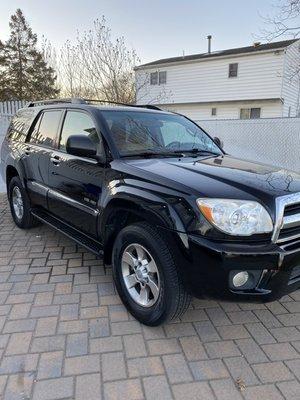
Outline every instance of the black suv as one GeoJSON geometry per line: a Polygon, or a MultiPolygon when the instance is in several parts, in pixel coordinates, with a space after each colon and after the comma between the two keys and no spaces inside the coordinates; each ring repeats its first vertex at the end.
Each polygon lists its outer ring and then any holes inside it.
{"type": "Polygon", "coordinates": [[[1,149],[1,170],[7,185],[8,197],[14,222],[21,228],[27,229],[42,221],[65,234],[97,255],[103,256],[106,266],[111,264],[118,293],[130,312],[143,324],[158,325],[166,319],[178,317],[189,305],[191,295],[239,299],[259,299],[266,301],[276,299],[300,286],[300,175],[261,164],[253,163],[226,155],[218,144],[196,124],[184,116],[160,110],[152,106],[137,107],[101,105],[78,99],[33,103],[17,112],[9,128],[1,149]]]}

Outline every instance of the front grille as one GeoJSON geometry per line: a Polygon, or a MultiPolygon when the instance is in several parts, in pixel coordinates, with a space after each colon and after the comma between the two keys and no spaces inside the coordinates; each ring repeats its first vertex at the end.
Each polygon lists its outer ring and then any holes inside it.
{"type": "Polygon", "coordinates": [[[272,241],[281,244],[285,244],[297,239],[300,238],[300,193],[296,193],[291,195],[280,197],[276,199],[276,219],[272,241]]]}
{"type": "Polygon", "coordinates": [[[279,234],[278,240],[277,241],[278,243],[290,241],[289,240],[295,239],[298,237],[300,237],[300,226],[295,226],[297,227],[292,227],[282,228],[279,234]]]}
{"type": "Polygon", "coordinates": [[[284,216],[288,216],[300,213],[300,203],[295,203],[297,204],[291,204],[286,206],[284,212],[284,216]]]}

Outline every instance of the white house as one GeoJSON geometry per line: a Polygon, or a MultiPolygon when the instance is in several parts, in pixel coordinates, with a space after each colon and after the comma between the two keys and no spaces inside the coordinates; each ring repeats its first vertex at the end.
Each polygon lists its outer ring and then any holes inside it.
{"type": "Polygon", "coordinates": [[[158,60],[136,67],[137,104],[152,103],[166,109],[182,113],[196,120],[213,119],[244,118],[292,117],[300,114],[300,75],[299,71],[300,63],[300,40],[287,40],[265,44],[255,43],[251,46],[220,51],[210,52],[158,60]]]}

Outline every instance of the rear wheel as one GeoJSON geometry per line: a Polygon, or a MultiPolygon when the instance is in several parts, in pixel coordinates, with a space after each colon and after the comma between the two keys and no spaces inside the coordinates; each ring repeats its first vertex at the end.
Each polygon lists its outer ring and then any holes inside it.
{"type": "Polygon", "coordinates": [[[113,272],[116,285],[119,294],[122,300],[132,315],[142,323],[153,326],[158,325],[167,320],[179,317],[186,309],[190,303],[190,297],[185,290],[182,283],[181,276],[178,270],[167,242],[160,234],[157,229],[146,223],[137,223],[123,229],[118,235],[113,248],[113,272]]]}
{"type": "Polygon", "coordinates": [[[19,177],[13,177],[9,183],[8,190],[8,195],[11,212],[13,219],[17,226],[23,229],[27,229],[35,226],[40,223],[32,216],[30,209],[30,202],[26,191],[23,186],[19,177]]]}

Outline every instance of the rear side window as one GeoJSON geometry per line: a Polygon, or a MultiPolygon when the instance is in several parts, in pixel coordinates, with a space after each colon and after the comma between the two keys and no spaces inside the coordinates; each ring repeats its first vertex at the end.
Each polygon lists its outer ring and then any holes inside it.
{"type": "Polygon", "coordinates": [[[31,135],[30,142],[36,144],[42,145],[48,147],[54,147],[61,118],[63,112],[59,110],[54,110],[52,111],[45,111],[41,116],[37,122],[35,127],[31,135]]]}
{"type": "Polygon", "coordinates": [[[8,129],[7,134],[7,139],[17,141],[21,142],[25,142],[28,131],[30,127],[35,116],[35,111],[31,109],[22,109],[24,110],[19,110],[13,118],[8,129]]]}

